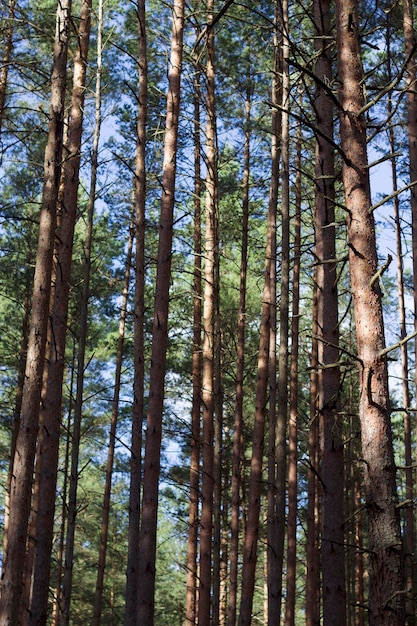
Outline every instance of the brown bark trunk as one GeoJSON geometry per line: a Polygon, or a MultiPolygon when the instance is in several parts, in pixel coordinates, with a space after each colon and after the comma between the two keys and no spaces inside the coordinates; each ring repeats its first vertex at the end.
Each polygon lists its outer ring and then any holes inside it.
{"type": "Polygon", "coordinates": [[[81,430],[85,365],[85,357],[87,338],[88,305],[90,292],[91,256],[98,163],[99,145],[101,125],[101,87],[102,53],[103,11],[103,1],[99,0],[98,4],[97,61],[95,93],[95,121],[91,165],[91,175],[87,213],[87,221],[85,241],[83,246],[84,258],[83,286],[80,309],[80,328],[78,342],[76,393],[73,426],[67,516],[67,527],[62,592],[62,610],[60,618],[60,626],[68,626],[70,617],[70,609],[72,588],[73,568],[74,542],[77,511],[78,466],[81,430]]]}
{"type": "MultiPolygon", "coordinates": [[[[206,134],[206,161],[207,165],[206,184],[206,216],[203,315],[203,337],[202,404],[203,409],[202,446],[202,485],[201,490],[202,500],[200,524],[200,560],[198,618],[199,626],[209,626],[211,617],[211,589],[213,510],[214,476],[214,416],[215,410],[214,401],[215,313],[215,296],[217,232],[217,176],[216,123],[214,53],[214,30],[210,25],[206,36],[206,51],[207,55],[206,70],[207,91],[206,102],[207,115],[206,134]]],[[[213,17],[213,0],[207,2],[207,17],[209,25],[213,17]]]]}
{"type": "Polygon", "coordinates": [[[56,492],[62,407],[62,385],[64,373],[70,279],[74,232],[77,214],[78,191],[87,61],[91,20],[91,0],[85,0],[82,5],[78,30],[78,39],[79,45],[74,61],[74,71],[71,107],[69,118],[68,142],[64,175],[65,183],[62,204],[62,213],[56,246],[57,268],[51,299],[51,343],[49,351],[47,379],[42,411],[42,436],[39,447],[40,467],[39,504],[37,515],[36,542],[33,582],[29,624],[35,626],[46,624],[47,617],[56,492]]]}
{"type": "Polygon", "coordinates": [[[315,100],[316,126],[320,132],[316,140],[315,181],[315,254],[317,266],[318,362],[321,469],[320,473],[322,481],[321,508],[321,554],[323,621],[324,626],[343,626],[346,622],[346,607],[344,549],[344,490],[342,425],[339,400],[340,390],[338,304],[337,271],[335,238],[334,179],[334,147],[323,136],[333,139],[333,104],[322,85],[330,83],[332,79],[332,51],[329,47],[329,38],[332,34],[330,1],[316,1],[314,5],[315,24],[316,28],[315,47],[318,58],[316,64],[316,73],[319,80],[315,100]]]}
{"type": "Polygon", "coordinates": [[[180,86],[183,44],[184,0],[175,0],[173,8],[173,25],[169,77],[162,180],[162,191],[157,262],[157,270],[151,357],[149,396],[144,464],[142,514],[139,557],[139,585],[137,615],[138,623],[152,626],[154,618],[155,565],[161,440],[168,333],[169,289],[170,284],[173,226],[173,219],[180,96],[180,86]]]}
{"type": "Polygon", "coordinates": [[[148,87],[147,74],[147,40],[145,0],[140,0],[137,5],[138,27],[138,56],[139,68],[137,142],[135,160],[135,180],[134,184],[135,204],[135,231],[136,241],[135,264],[134,341],[134,369],[131,446],[129,508],[128,553],[124,626],[135,626],[137,601],[140,518],[140,496],[142,472],[142,427],[144,411],[144,384],[145,374],[144,351],[145,283],[145,216],[146,188],[146,140],[148,87]]]}
{"type": "Polygon", "coordinates": [[[5,29],[4,42],[4,46],[2,62],[0,73],[0,136],[1,134],[6,98],[8,73],[11,59],[13,44],[13,28],[14,24],[16,0],[10,0],[9,6],[7,23],[5,29]]]}
{"type": "Polygon", "coordinates": [[[279,319],[278,378],[277,385],[277,421],[275,441],[276,479],[275,481],[276,493],[275,511],[277,528],[275,576],[277,580],[277,595],[274,604],[269,613],[270,626],[280,624],[282,596],[282,578],[284,554],[284,546],[286,522],[286,490],[287,482],[286,478],[287,452],[286,448],[288,415],[288,352],[289,330],[289,296],[290,224],[289,161],[290,157],[289,148],[289,132],[290,82],[288,61],[290,54],[288,11],[288,0],[283,0],[281,4],[283,37],[282,44],[282,104],[281,127],[282,179],[281,215],[281,224],[280,231],[281,237],[279,319]]]}
{"type": "Polygon", "coordinates": [[[200,475],[199,471],[200,453],[200,433],[201,425],[200,421],[201,401],[201,373],[202,367],[201,352],[202,348],[201,333],[202,310],[201,257],[202,252],[201,237],[201,182],[200,97],[201,92],[200,83],[200,71],[197,66],[195,80],[194,109],[194,263],[193,286],[193,335],[192,380],[193,388],[191,418],[191,440],[189,514],[188,520],[189,526],[188,532],[187,551],[186,603],[185,608],[187,626],[195,626],[197,610],[196,604],[197,584],[197,563],[198,541],[199,511],[199,495],[200,475]]]}
{"type": "MultiPolygon", "coordinates": [[[[280,143],[281,131],[281,113],[279,109],[274,107],[272,111],[271,129],[272,133],[271,144],[271,175],[269,193],[269,211],[271,222],[271,249],[272,257],[270,267],[270,287],[271,291],[270,312],[269,374],[268,444],[267,524],[267,548],[266,552],[267,560],[267,595],[266,608],[271,620],[276,613],[280,591],[279,570],[277,566],[279,533],[278,522],[275,509],[276,485],[275,446],[277,407],[277,364],[276,360],[277,344],[277,317],[276,302],[277,284],[276,216],[277,212],[281,147],[280,143]]],[[[279,78],[282,68],[282,57],[280,27],[279,3],[275,1],[274,12],[274,39],[272,85],[271,99],[273,104],[279,105],[282,99],[281,86],[279,78]]]]}
{"type": "Polygon", "coordinates": [[[65,0],[58,5],[54,51],[54,63],[51,84],[51,106],[44,166],[44,187],[40,215],[39,232],[32,301],[32,311],[28,347],[20,429],[17,439],[11,488],[10,511],[7,552],[5,556],[1,587],[0,622],[5,625],[17,626],[24,565],[26,539],[30,510],[33,473],[38,428],[42,379],[45,354],[56,218],[56,209],[61,169],[68,38],[71,4],[70,0],[65,0]]]}
{"type": "Polygon", "coordinates": [[[288,504],[287,527],[287,561],[285,622],[287,626],[293,626],[295,622],[296,587],[297,549],[297,511],[298,475],[297,471],[298,443],[298,386],[299,330],[300,265],[301,261],[301,196],[302,192],[301,163],[302,136],[301,129],[301,124],[299,122],[297,132],[297,145],[295,195],[294,237],[293,251],[294,259],[292,290],[292,312],[290,378],[290,400],[288,450],[288,504]]]}
{"type": "Polygon", "coordinates": [[[369,621],[371,625],[403,626],[405,619],[403,557],[396,486],[396,471],[394,459],[390,415],[387,364],[385,349],[381,291],[378,280],[378,263],[374,219],[370,211],[371,201],[367,156],[365,116],[361,112],[364,102],[362,88],[363,74],[359,47],[357,0],[337,0],[336,6],[337,40],[340,87],[340,100],[343,111],[340,118],[341,146],[344,154],[343,177],[347,218],[350,271],[356,330],[360,387],[359,413],[360,413],[367,515],[369,527],[370,569],[369,607],[369,621]]]}

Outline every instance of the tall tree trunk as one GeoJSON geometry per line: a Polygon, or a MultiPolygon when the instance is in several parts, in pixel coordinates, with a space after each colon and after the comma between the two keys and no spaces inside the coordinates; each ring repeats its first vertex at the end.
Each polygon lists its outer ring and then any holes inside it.
{"type": "Polygon", "coordinates": [[[138,27],[138,54],[139,70],[138,101],[137,142],[135,160],[135,179],[134,183],[135,205],[135,234],[136,238],[135,271],[134,334],[134,371],[132,419],[129,506],[128,556],[124,626],[135,626],[136,622],[140,520],[140,496],[142,472],[142,427],[144,412],[144,384],[145,374],[144,351],[145,294],[145,239],[146,167],[146,138],[148,90],[146,8],[145,0],[139,0],[137,5],[138,27]]]}
{"type": "Polygon", "coordinates": [[[173,24],[169,76],[162,181],[162,191],[157,262],[156,292],[155,294],[148,409],[147,414],[147,430],[144,463],[142,513],[139,558],[139,584],[137,618],[140,624],[153,625],[154,617],[155,569],[158,501],[162,426],[168,332],[169,290],[171,274],[171,266],[174,202],[180,97],[180,86],[183,46],[184,0],[175,0],[173,8],[173,24]]]}
{"type": "Polygon", "coordinates": [[[251,107],[251,88],[248,71],[247,80],[245,115],[245,133],[243,187],[242,217],[241,254],[238,315],[237,330],[237,348],[236,381],[233,438],[231,493],[231,521],[230,556],[230,577],[228,615],[228,626],[235,626],[237,609],[239,546],[239,529],[241,466],[243,439],[243,411],[244,389],[245,341],[246,315],[246,306],[248,250],[249,195],[250,169],[251,107]]]}
{"type": "MultiPolygon", "coordinates": [[[[249,484],[249,490],[247,520],[244,536],[242,582],[239,619],[238,626],[250,626],[252,619],[252,613],[259,531],[259,522],[261,503],[261,494],[265,425],[268,397],[269,363],[271,307],[275,303],[271,301],[271,287],[276,275],[271,266],[275,266],[275,251],[273,247],[275,242],[276,216],[276,187],[271,183],[267,228],[267,239],[265,257],[265,274],[262,300],[260,333],[255,400],[255,416],[252,437],[252,451],[249,484]]],[[[278,165],[274,159],[278,153],[273,152],[273,164],[278,165]]]]}
{"type": "Polygon", "coordinates": [[[286,449],[288,410],[288,353],[289,331],[289,284],[290,262],[290,182],[289,165],[290,161],[289,134],[290,81],[288,60],[290,53],[288,7],[288,0],[282,0],[281,5],[282,33],[282,103],[281,126],[282,178],[281,217],[281,235],[279,323],[278,375],[277,388],[277,423],[275,441],[276,481],[276,494],[275,511],[278,537],[276,541],[276,558],[277,596],[275,600],[276,612],[270,613],[271,625],[280,623],[281,616],[282,580],[286,518],[286,449]]]}
{"type": "Polygon", "coordinates": [[[286,616],[285,620],[286,626],[293,626],[295,622],[297,547],[297,511],[298,475],[297,471],[298,425],[298,386],[299,330],[300,267],[301,261],[301,199],[302,195],[301,158],[302,141],[301,122],[297,129],[297,153],[296,162],[294,240],[293,248],[294,260],[292,291],[291,355],[290,368],[290,403],[288,449],[288,497],[287,536],[287,569],[286,592],[286,616]]]}
{"type": "Polygon", "coordinates": [[[91,261],[94,215],[97,182],[99,147],[101,124],[101,88],[102,54],[103,12],[103,1],[99,0],[98,6],[97,57],[97,64],[95,94],[95,120],[91,164],[91,174],[87,213],[86,235],[83,247],[84,255],[84,269],[83,276],[84,280],[80,308],[80,328],[78,342],[76,390],[72,436],[72,442],[67,517],[67,526],[62,593],[62,612],[60,618],[60,626],[69,626],[73,571],[74,545],[77,510],[78,465],[80,444],[83,398],[83,394],[85,367],[85,356],[87,341],[89,297],[90,293],[91,261]]]}
{"type": "Polygon", "coordinates": [[[340,81],[340,101],[343,112],[340,117],[340,135],[343,154],[343,180],[346,204],[350,270],[357,340],[360,392],[359,409],[361,428],[367,517],[369,526],[370,571],[369,604],[369,624],[381,626],[403,626],[405,619],[403,556],[396,485],[396,470],[394,458],[390,415],[387,362],[385,349],[381,291],[379,281],[374,218],[372,213],[366,140],[366,123],[362,108],[364,104],[362,83],[363,77],[358,34],[358,8],[356,0],[337,0],[336,7],[338,62],[338,74],[340,81]]]}
{"type": "Polygon", "coordinates": [[[113,469],[117,426],[118,418],[124,343],[127,311],[134,232],[133,226],[131,223],[128,242],[126,264],[122,297],[117,346],[114,390],[109,438],[109,442],[106,465],[105,484],[103,501],[98,563],[92,622],[92,626],[99,626],[102,612],[102,604],[108,540],[113,469]]]}
{"type": "MultiPolygon", "coordinates": [[[[271,291],[270,312],[269,374],[268,444],[267,519],[267,547],[266,551],[267,561],[266,567],[267,575],[267,598],[266,607],[269,619],[272,625],[278,606],[280,590],[278,556],[279,530],[275,507],[276,487],[275,445],[277,409],[277,364],[276,360],[277,344],[277,308],[276,304],[277,284],[277,264],[276,219],[278,198],[281,146],[280,142],[281,132],[281,111],[274,106],[271,112],[272,116],[271,125],[271,175],[269,189],[269,212],[271,223],[271,249],[272,257],[270,267],[270,287],[271,291]]],[[[279,78],[282,67],[282,54],[279,3],[274,2],[274,38],[271,100],[273,105],[280,106],[282,98],[281,86],[279,78]]]]}
{"type": "Polygon", "coordinates": [[[39,233],[33,288],[32,309],[22,406],[21,422],[16,444],[10,499],[10,511],[7,550],[4,561],[1,585],[0,622],[5,625],[16,626],[19,622],[19,605],[22,588],[22,574],[24,566],[26,539],[30,511],[33,474],[38,428],[42,380],[46,343],[53,254],[56,220],[56,211],[62,156],[64,105],[66,85],[66,71],[71,0],[64,0],[58,4],[54,50],[54,60],[51,84],[51,101],[47,143],[45,152],[44,171],[44,186],[40,212],[39,233]]]}
{"type": "Polygon", "coordinates": [[[315,1],[314,6],[315,26],[316,30],[315,47],[317,56],[316,71],[318,79],[315,103],[316,125],[319,131],[316,141],[315,174],[315,254],[317,266],[318,362],[321,466],[320,471],[322,483],[321,506],[322,521],[321,538],[321,553],[323,620],[324,626],[343,626],[346,622],[346,607],[344,549],[344,490],[342,424],[339,408],[340,385],[339,352],[338,299],[335,235],[334,182],[334,150],[330,141],[333,136],[333,104],[323,86],[332,81],[332,51],[328,44],[332,33],[330,1],[315,1]]]}
{"type": "Polygon", "coordinates": [[[13,44],[13,35],[16,0],[10,0],[9,4],[7,24],[6,25],[4,39],[4,46],[2,62],[0,73],[0,136],[2,131],[4,111],[5,107],[7,86],[8,75],[11,59],[13,44]]]}
{"type": "Polygon", "coordinates": [[[57,266],[51,298],[50,343],[49,349],[46,388],[42,406],[42,435],[39,446],[40,464],[40,478],[36,533],[36,543],[32,592],[29,626],[46,624],[47,616],[54,520],[62,407],[62,386],[64,373],[70,279],[74,232],[77,214],[79,176],[86,76],[91,20],[91,0],[84,0],[82,5],[78,30],[78,47],[74,62],[74,71],[71,107],[69,118],[68,144],[64,170],[64,191],[62,203],[62,211],[56,244],[57,266]]]}
{"type": "MultiPolygon", "coordinates": [[[[403,342],[400,347],[401,361],[401,382],[404,418],[404,449],[405,471],[405,499],[408,504],[403,511],[404,519],[404,543],[406,552],[405,567],[406,586],[409,592],[406,601],[407,624],[415,624],[415,608],[413,592],[415,575],[414,554],[415,535],[414,522],[414,513],[412,505],[414,494],[414,473],[412,463],[412,431],[410,407],[411,403],[411,396],[408,381],[409,374],[408,353],[408,342],[403,342]]],[[[407,336],[403,265],[402,236],[399,196],[396,194],[393,199],[397,261],[398,310],[401,341],[407,336]]],[[[388,95],[387,108],[387,114],[389,121],[388,135],[391,155],[395,153],[396,145],[392,121],[393,107],[391,91],[388,95]]],[[[387,61],[388,80],[392,81],[391,34],[390,19],[388,13],[386,31],[387,61]]],[[[394,156],[391,160],[391,169],[393,185],[393,193],[398,191],[397,163],[394,156]]]]}
{"type": "Polygon", "coordinates": [[[197,610],[196,604],[197,590],[197,565],[199,514],[199,496],[200,474],[199,468],[200,458],[200,436],[201,422],[200,418],[201,404],[201,375],[202,365],[201,352],[202,348],[201,333],[202,309],[202,291],[201,274],[202,270],[201,257],[202,253],[201,236],[201,150],[200,127],[201,120],[200,109],[201,86],[200,88],[201,74],[200,70],[197,66],[194,82],[195,89],[194,98],[194,263],[193,286],[193,343],[192,366],[192,382],[193,388],[191,418],[191,440],[190,481],[187,553],[186,598],[185,610],[186,614],[186,626],[195,626],[197,610]]]}
{"type": "Polygon", "coordinates": [[[214,418],[215,408],[214,404],[215,306],[216,257],[217,237],[217,173],[216,126],[214,51],[214,29],[210,23],[213,18],[214,0],[207,0],[207,17],[208,27],[206,39],[206,77],[207,87],[206,106],[207,114],[206,137],[206,161],[207,165],[206,184],[206,218],[203,311],[203,325],[202,416],[203,420],[202,435],[202,485],[201,489],[202,501],[200,524],[200,556],[198,622],[201,626],[209,626],[211,618],[211,584],[212,550],[214,471],[214,418]]]}

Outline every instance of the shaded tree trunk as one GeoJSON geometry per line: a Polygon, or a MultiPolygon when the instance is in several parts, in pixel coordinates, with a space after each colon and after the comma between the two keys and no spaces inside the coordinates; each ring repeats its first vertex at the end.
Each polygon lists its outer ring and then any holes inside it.
{"type": "Polygon", "coordinates": [[[92,626],[99,626],[101,618],[104,583],[104,578],[106,563],[111,501],[111,491],[118,417],[119,411],[119,403],[125,334],[125,330],[127,311],[134,232],[133,225],[131,225],[127,247],[127,254],[123,288],[116,356],[116,364],[114,390],[109,437],[109,442],[106,465],[105,484],[102,511],[98,564],[94,602],[92,626]]]}
{"type": "Polygon", "coordinates": [[[26,540],[31,504],[33,474],[38,428],[42,381],[46,344],[54,242],[56,221],[56,212],[62,156],[64,108],[69,25],[71,9],[71,0],[64,0],[58,4],[54,50],[54,60],[51,84],[51,99],[47,143],[45,151],[44,172],[44,186],[40,212],[39,233],[33,288],[32,308],[22,405],[21,422],[16,444],[10,499],[10,510],[7,549],[4,560],[1,588],[0,622],[6,626],[19,625],[19,606],[22,589],[22,575],[24,564],[26,540]]]}
{"type": "Polygon", "coordinates": [[[136,622],[140,520],[140,496],[142,473],[142,426],[144,414],[144,386],[145,372],[144,349],[145,297],[145,225],[146,215],[145,211],[146,193],[146,137],[148,88],[146,10],[145,0],[140,0],[137,5],[138,27],[138,54],[139,70],[137,140],[135,160],[135,178],[134,185],[135,207],[135,234],[136,238],[135,269],[134,334],[134,370],[131,445],[129,508],[128,552],[124,626],[135,626],[136,622]]]}
{"type": "Polygon", "coordinates": [[[342,425],[339,400],[340,392],[338,298],[335,235],[334,182],[335,178],[333,145],[326,138],[333,139],[333,103],[323,86],[332,81],[332,50],[329,46],[329,39],[332,35],[331,14],[331,3],[315,1],[314,12],[316,32],[315,47],[318,58],[316,62],[316,72],[318,79],[315,103],[316,125],[319,131],[316,141],[315,172],[315,254],[317,266],[318,364],[320,435],[320,473],[322,482],[321,503],[321,554],[323,621],[324,626],[343,626],[346,622],[346,607],[344,549],[344,490],[342,425]]]}
{"type": "Polygon", "coordinates": [[[294,262],[292,288],[291,356],[290,365],[290,403],[288,449],[288,502],[287,531],[287,568],[285,622],[287,626],[295,625],[296,585],[297,555],[297,509],[298,475],[297,468],[298,446],[298,392],[299,324],[300,275],[301,253],[301,198],[302,194],[301,159],[302,140],[301,123],[298,123],[297,132],[297,147],[295,193],[294,243],[293,248],[294,262]]]}
{"type": "Polygon", "coordinates": [[[369,624],[381,626],[403,625],[405,620],[403,553],[400,529],[395,467],[390,417],[387,362],[382,311],[382,298],[379,281],[374,218],[372,214],[366,141],[366,123],[362,108],[364,104],[362,85],[363,74],[358,43],[358,8],[356,0],[336,0],[338,71],[340,82],[340,100],[343,111],[340,117],[341,146],[344,154],[343,173],[348,232],[349,260],[357,340],[360,390],[359,411],[360,415],[367,515],[369,526],[370,570],[369,606],[369,624]]]}
{"type": "Polygon", "coordinates": [[[11,60],[13,44],[13,35],[16,0],[10,0],[9,4],[7,24],[6,25],[4,39],[4,46],[2,62],[0,73],[0,137],[2,129],[6,98],[8,76],[9,68],[11,60]]]}
{"type": "Polygon", "coordinates": [[[101,88],[102,54],[103,10],[103,1],[99,0],[98,6],[97,63],[95,94],[95,120],[91,164],[91,174],[87,213],[86,235],[83,247],[84,257],[83,285],[80,309],[80,327],[78,341],[76,392],[72,437],[70,472],[68,494],[67,522],[62,593],[62,610],[59,622],[61,626],[68,626],[70,617],[70,609],[72,589],[75,532],[77,513],[77,491],[79,474],[78,468],[82,415],[85,366],[85,357],[87,340],[91,269],[92,263],[91,256],[98,167],[99,146],[101,126],[101,88]]]}
{"type": "Polygon", "coordinates": [[[175,0],[173,8],[173,23],[167,104],[162,181],[162,190],[157,261],[156,291],[155,295],[148,408],[147,415],[147,429],[144,464],[142,512],[139,557],[139,585],[137,615],[138,623],[153,626],[154,616],[155,568],[160,458],[166,363],[166,356],[168,336],[169,288],[170,283],[173,227],[173,219],[180,96],[180,86],[183,46],[184,0],[175,0]]]}

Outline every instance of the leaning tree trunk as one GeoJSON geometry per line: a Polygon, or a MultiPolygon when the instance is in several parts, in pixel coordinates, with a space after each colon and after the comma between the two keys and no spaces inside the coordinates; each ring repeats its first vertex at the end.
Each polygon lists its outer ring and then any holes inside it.
{"type": "Polygon", "coordinates": [[[5,626],[17,626],[19,622],[19,605],[22,588],[22,574],[24,566],[26,539],[31,503],[33,472],[38,431],[41,390],[45,354],[56,220],[56,212],[62,157],[63,130],[68,38],[71,8],[71,0],[63,0],[58,4],[54,51],[54,62],[51,83],[51,101],[47,143],[45,152],[43,197],[40,212],[39,235],[33,288],[32,309],[22,404],[21,422],[16,444],[10,499],[10,508],[7,551],[5,555],[1,585],[0,622],[5,626]]]}
{"type": "Polygon", "coordinates": [[[155,570],[158,502],[161,445],[167,347],[168,339],[169,290],[171,274],[174,199],[176,172],[176,157],[178,138],[178,127],[180,104],[180,89],[183,43],[184,9],[184,0],[175,0],[173,8],[173,25],[169,77],[162,181],[162,191],[157,260],[157,270],[151,357],[147,427],[144,462],[142,514],[139,557],[139,577],[140,585],[138,595],[137,619],[139,624],[154,625],[155,570]]]}
{"type": "Polygon", "coordinates": [[[381,626],[403,626],[405,618],[403,555],[396,484],[396,469],[394,460],[389,400],[387,358],[385,348],[381,289],[378,281],[383,269],[378,270],[374,218],[372,213],[366,139],[366,122],[363,110],[363,73],[359,45],[357,0],[336,0],[338,71],[342,112],[340,119],[340,136],[343,153],[343,179],[347,217],[349,260],[357,342],[360,392],[359,407],[367,515],[369,527],[370,571],[369,600],[369,624],[381,626]]]}

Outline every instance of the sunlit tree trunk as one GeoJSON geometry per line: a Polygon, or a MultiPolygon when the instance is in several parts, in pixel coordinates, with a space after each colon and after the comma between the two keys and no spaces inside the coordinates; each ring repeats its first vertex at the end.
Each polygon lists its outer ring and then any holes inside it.
{"type": "Polygon", "coordinates": [[[207,86],[206,105],[207,122],[206,127],[206,162],[207,166],[206,183],[206,218],[204,264],[203,325],[202,408],[203,423],[202,430],[202,481],[201,490],[202,502],[200,524],[200,557],[198,615],[198,623],[202,626],[209,626],[211,618],[211,606],[213,507],[214,477],[214,416],[215,412],[214,395],[215,321],[215,294],[217,243],[217,223],[218,219],[216,121],[214,54],[214,30],[210,25],[213,15],[214,5],[213,0],[207,2],[207,18],[209,26],[206,38],[206,82],[207,86]]]}
{"type": "Polygon", "coordinates": [[[13,44],[13,36],[15,13],[16,0],[10,0],[9,4],[7,24],[6,25],[4,39],[4,45],[1,69],[0,72],[0,136],[2,130],[3,120],[6,98],[8,76],[9,68],[11,60],[13,44]]]}
{"type": "Polygon", "coordinates": [[[68,140],[64,170],[64,187],[56,248],[57,259],[54,284],[52,289],[50,331],[51,343],[49,347],[47,377],[42,407],[42,435],[38,449],[40,458],[39,495],[37,515],[35,559],[29,625],[46,624],[47,616],[53,535],[62,407],[62,386],[64,374],[70,279],[74,231],[77,214],[77,206],[85,89],[91,18],[91,0],[85,0],[82,5],[78,30],[78,47],[74,62],[73,90],[69,119],[68,140]]]}
{"type": "Polygon", "coordinates": [[[361,423],[362,451],[367,516],[369,528],[370,570],[369,606],[369,624],[381,626],[403,626],[405,619],[403,552],[400,527],[389,401],[387,359],[385,350],[382,299],[379,281],[374,215],[370,210],[371,202],[366,140],[366,127],[362,81],[363,77],[358,34],[358,6],[356,0],[336,0],[338,72],[340,82],[340,101],[343,112],[340,116],[340,135],[343,154],[343,179],[347,217],[350,272],[357,340],[360,396],[359,409],[361,423]]]}
{"type": "Polygon", "coordinates": [[[180,86],[183,46],[184,0],[175,0],[173,8],[173,26],[169,69],[167,103],[162,180],[162,189],[157,260],[156,293],[155,293],[148,408],[147,415],[147,429],[144,460],[142,511],[139,554],[138,596],[137,619],[139,624],[154,625],[155,563],[156,555],[157,521],[160,466],[160,457],[164,400],[166,357],[168,337],[169,287],[170,286],[176,168],[176,157],[178,138],[178,127],[180,104],[180,86]]]}
{"type": "Polygon", "coordinates": [[[71,0],[64,0],[58,4],[54,50],[54,60],[51,84],[51,99],[47,142],[45,151],[44,172],[44,184],[39,223],[39,234],[33,287],[32,308],[22,405],[20,429],[17,438],[10,497],[10,509],[7,550],[5,554],[1,585],[0,622],[6,626],[17,626],[19,622],[19,606],[22,589],[22,575],[24,564],[26,540],[30,511],[33,474],[38,428],[42,379],[45,355],[56,219],[56,207],[58,195],[62,156],[64,109],[69,26],[71,9],[71,0]]]}
{"type": "Polygon", "coordinates": [[[137,601],[140,518],[140,496],[142,472],[142,426],[144,414],[144,383],[145,373],[144,350],[145,296],[145,227],[146,177],[146,139],[148,90],[146,9],[145,0],[140,0],[137,4],[138,30],[138,56],[139,68],[138,101],[137,142],[135,160],[134,198],[135,204],[135,235],[136,239],[135,262],[134,338],[134,370],[131,445],[129,509],[128,554],[126,585],[124,626],[135,626],[137,601]]]}

